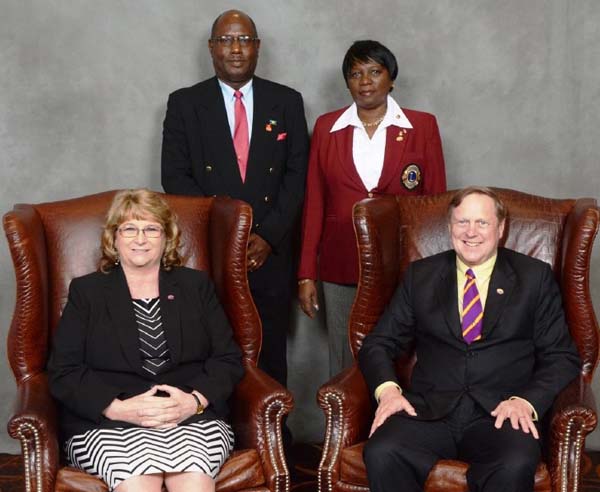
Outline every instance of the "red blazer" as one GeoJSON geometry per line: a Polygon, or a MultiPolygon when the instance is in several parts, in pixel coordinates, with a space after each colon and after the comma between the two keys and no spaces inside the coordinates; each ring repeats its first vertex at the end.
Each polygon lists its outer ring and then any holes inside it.
{"type": "Polygon", "coordinates": [[[431,114],[402,108],[413,127],[399,139],[400,129],[395,126],[388,126],[384,162],[378,185],[370,193],[365,187],[354,165],[352,152],[354,127],[349,127],[330,134],[333,124],[347,108],[322,115],[316,121],[312,138],[303,214],[302,245],[298,278],[308,278],[343,284],[356,284],[358,280],[358,255],[352,220],[352,208],[355,203],[365,198],[383,194],[422,195],[446,192],[445,168],[440,135],[435,117],[431,114]]]}

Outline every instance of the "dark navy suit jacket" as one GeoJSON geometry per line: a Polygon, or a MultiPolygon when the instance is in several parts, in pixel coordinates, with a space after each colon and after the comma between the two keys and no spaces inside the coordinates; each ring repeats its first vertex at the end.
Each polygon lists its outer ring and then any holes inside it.
{"type": "Polygon", "coordinates": [[[507,249],[499,248],[497,260],[490,281],[485,307],[481,340],[468,345],[463,341],[457,302],[456,256],[454,251],[449,251],[412,263],[406,271],[404,279],[372,333],[366,337],[359,354],[360,366],[371,391],[384,381],[398,381],[393,360],[414,342],[417,358],[410,384],[404,394],[415,408],[419,419],[438,419],[450,412],[463,394],[467,393],[489,413],[502,401],[512,396],[522,397],[533,405],[540,417],[548,410],[559,391],[580,373],[580,361],[564,318],[560,293],[550,268],[546,263],[507,249]]]}

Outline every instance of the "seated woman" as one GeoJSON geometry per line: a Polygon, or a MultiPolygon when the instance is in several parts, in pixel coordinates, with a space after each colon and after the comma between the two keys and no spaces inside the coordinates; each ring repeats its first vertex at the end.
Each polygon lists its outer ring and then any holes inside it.
{"type": "Polygon", "coordinates": [[[446,176],[441,140],[436,120],[432,114],[401,108],[391,96],[398,70],[396,58],[389,49],[375,40],[355,41],[343,59],[342,72],[353,101],[352,105],[320,116],[315,123],[311,146],[303,216],[301,256],[298,277],[300,306],[309,317],[313,318],[318,304],[316,284],[317,277],[323,282],[326,320],[329,340],[330,377],[352,364],[347,332],[349,315],[355,295],[359,272],[358,253],[352,219],[353,204],[365,198],[384,194],[427,195],[446,191],[446,176]]]}
{"type": "Polygon", "coordinates": [[[68,461],[71,465],[103,479],[111,490],[160,492],[163,483],[170,492],[186,490],[214,491],[214,478],[233,447],[233,431],[225,419],[228,413],[227,400],[243,374],[240,350],[207,273],[183,267],[179,251],[180,233],[174,215],[160,195],[147,189],[122,191],[116,194],[107,216],[102,236],[100,271],[72,280],[68,299],[57,330],[48,367],[51,393],[61,404],[60,424],[68,461]]]}

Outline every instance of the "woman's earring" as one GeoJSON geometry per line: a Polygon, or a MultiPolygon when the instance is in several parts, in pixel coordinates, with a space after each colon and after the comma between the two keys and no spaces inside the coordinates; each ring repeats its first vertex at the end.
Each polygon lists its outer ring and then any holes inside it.
{"type": "Polygon", "coordinates": [[[117,257],[116,257],[114,262],[115,266],[118,266],[120,262],[118,255],[117,257]]]}

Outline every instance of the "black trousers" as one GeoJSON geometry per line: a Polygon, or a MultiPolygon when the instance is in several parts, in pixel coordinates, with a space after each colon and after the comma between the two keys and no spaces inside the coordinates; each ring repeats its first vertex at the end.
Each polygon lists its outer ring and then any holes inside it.
{"type": "Polygon", "coordinates": [[[250,289],[262,323],[262,343],[258,366],[282,385],[287,387],[287,334],[290,322],[292,298],[293,270],[290,252],[288,248],[277,254],[273,253],[268,256],[264,264],[257,270],[248,274],[250,289]]]}
{"type": "Polygon", "coordinates": [[[539,442],[521,430],[514,430],[507,420],[500,430],[494,427],[495,420],[468,396],[464,396],[456,407],[445,419],[434,421],[419,421],[403,413],[390,416],[371,437],[364,448],[364,457],[371,492],[415,492],[422,491],[429,472],[439,459],[457,459],[470,464],[467,474],[467,480],[470,492],[533,492],[535,471],[540,460],[541,450],[539,442]]]}

